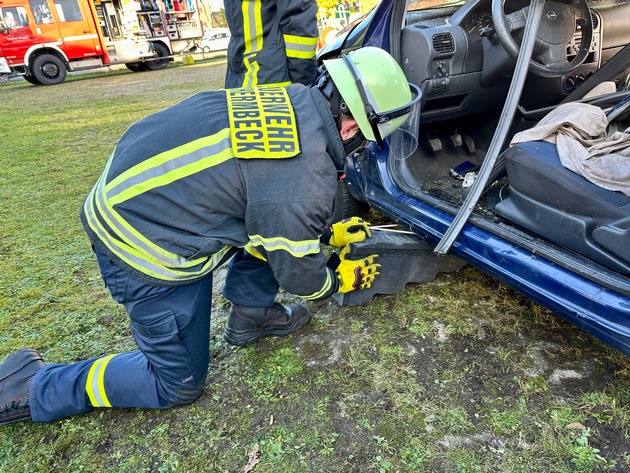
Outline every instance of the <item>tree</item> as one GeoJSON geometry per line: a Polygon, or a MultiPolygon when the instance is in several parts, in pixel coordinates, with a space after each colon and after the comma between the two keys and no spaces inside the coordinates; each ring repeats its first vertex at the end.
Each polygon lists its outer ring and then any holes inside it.
{"type": "MultiPolygon", "coordinates": [[[[340,3],[339,0],[317,0],[317,4],[320,9],[320,14],[322,8],[325,13],[326,17],[331,18],[329,17],[334,17],[335,11],[340,3]]],[[[321,21],[324,18],[320,18],[321,21]]]]}

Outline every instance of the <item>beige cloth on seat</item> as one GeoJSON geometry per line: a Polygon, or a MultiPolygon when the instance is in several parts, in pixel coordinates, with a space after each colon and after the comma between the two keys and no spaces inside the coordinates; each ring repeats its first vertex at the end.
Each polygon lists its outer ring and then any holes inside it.
{"type": "Polygon", "coordinates": [[[599,107],[582,103],[567,103],[559,106],[543,118],[534,128],[517,133],[513,138],[509,146],[528,141],[543,140],[556,144],[561,164],[568,169],[582,176],[591,182],[608,190],[619,191],[630,197],[630,133],[617,131],[607,137],[606,132],[608,121],[606,115],[599,107]]]}

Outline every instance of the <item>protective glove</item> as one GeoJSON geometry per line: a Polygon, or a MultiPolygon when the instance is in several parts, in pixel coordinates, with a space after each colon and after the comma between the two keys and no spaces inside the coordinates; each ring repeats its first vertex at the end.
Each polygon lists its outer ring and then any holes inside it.
{"type": "Polygon", "coordinates": [[[341,247],[351,243],[361,242],[371,235],[368,223],[358,217],[353,217],[341,220],[340,222],[334,223],[331,227],[331,236],[329,242],[330,245],[341,247]]]}
{"type": "Polygon", "coordinates": [[[378,274],[378,269],[382,265],[374,263],[378,255],[374,254],[359,260],[352,260],[347,257],[350,250],[349,246],[345,246],[339,255],[340,261],[336,269],[336,273],[339,279],[339,288],[338,292],[343,293],[369,288],[378,274]]]}

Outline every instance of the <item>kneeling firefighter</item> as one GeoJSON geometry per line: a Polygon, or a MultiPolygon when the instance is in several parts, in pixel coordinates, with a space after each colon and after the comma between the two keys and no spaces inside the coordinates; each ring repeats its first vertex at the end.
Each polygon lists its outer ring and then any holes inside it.
{"type": "Polygon", "coordinates": [[[311,320],[307,308],[300,304],[283,305],[274,302],[279,287],[307,301],[320,301],[336,293],[369,288],[379,271],[376,256],[350,261],[346,247],[335,265],[328,265],[320,244],[324,242],[341,247],[370,235],[367,223],[355,218],[326,227],[332,214],[337,178],[347,156],[368,140],[388,142],[391,152],[410,153],[417,131],[419,90],[408,83],[394,59],[383,50],[369,47],[325,62],[319,80],[312,86],[241,88],[201,93],[133,124],[119,141],[102,174],[84,203],[80,217],[92,244],[104,282],[114,299],[125,306],[138,350],[91,359],[71,364],[45,364],[34,349],[23,349],[9,356],[0,367],[0,420],[2,424],[30,418],[41,423],[85,412],[95,407],[165,408],[193,402],[203,391],[209,360],[209,336],[213,270],[229,260],[223,294],[232,304],[224,336],[226,342],[240,347],[266,336],[285,336],[305,326],[311,320]]]}

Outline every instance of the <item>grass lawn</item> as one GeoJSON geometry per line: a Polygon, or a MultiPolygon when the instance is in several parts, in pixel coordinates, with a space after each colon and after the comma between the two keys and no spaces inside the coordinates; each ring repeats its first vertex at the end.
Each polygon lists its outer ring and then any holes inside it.
{"type": "MultiPolygon", "coordinates": [[[[235,350],[221,339],[227,313],[226,301],[220,297],[221,270],[216,275],[211,334],[211,364],[207,387],[197,403],[168,410],[105,409],[47,424],[22,422],[0,427],[0,471],[7,472],[370,472],[626,472],[630,470],[630,359],[472,268],[466,267],[452,275],[440,275],[433,283],[409,285],[397,295],[379,296],[363,307],[343,307],[332,301],[307,304],[315,315],[310,325],[295,335],[280,339],[265,339],[250,347],[235,350]]],[[[38,349],[49,363],[65,363],[135,349],[124,310],[113,302],[104,287],[77,213],[120,136],[131,123],[199,91],[222,87],[225,64],[207,63],[143,73],[120,72],[72,75],[61,85],[40,88],[21,81],[0,84],[2,100],[0,166],[0,360],[21,347],[38,349]]]]}

